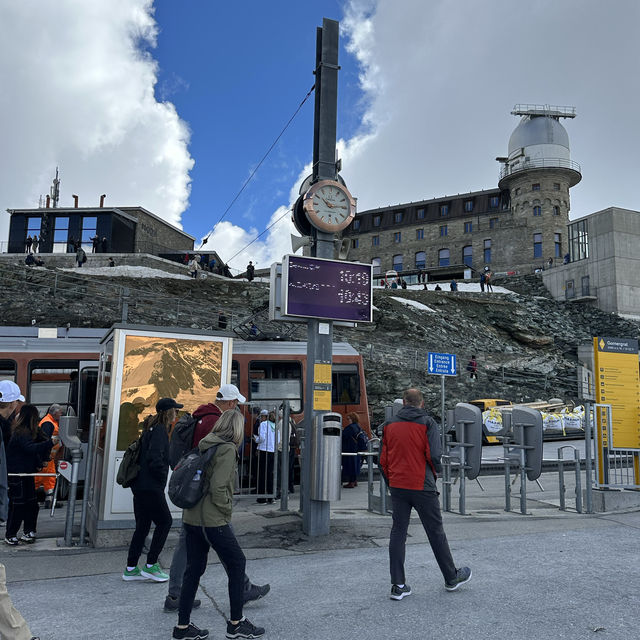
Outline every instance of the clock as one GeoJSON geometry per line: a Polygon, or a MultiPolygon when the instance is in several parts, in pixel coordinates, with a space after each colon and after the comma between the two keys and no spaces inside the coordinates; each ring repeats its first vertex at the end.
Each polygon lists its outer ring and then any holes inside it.
{"type": "Polygon", "coordinates": [[[304,196],[303,204],[304,210],[309,221],[314,227],[322,231],[329,232],[339,231],[347,227],[355,217],[356,206],[355,201],[345,186],[339,182],[331,180],[322,180],[313,184],[308,190],[304,196]]]}

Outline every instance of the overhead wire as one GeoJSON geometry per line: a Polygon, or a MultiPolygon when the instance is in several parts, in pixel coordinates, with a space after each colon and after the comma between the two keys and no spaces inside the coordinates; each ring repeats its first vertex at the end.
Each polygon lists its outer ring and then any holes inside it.
{"type": "MultiPolygon", "coordinates": [[[[259,169],[302,108],[315,89],[315,83],[314,83],[284,127],[269,147],[256,166],[245,181],[238,192],[227,207],[221,216],[201,243],[200,249],[206,244],[216,226],[223,220],[255,175],[259,169]]],[[[258,236],[238,253],[243,251],[268,230],[274,223],[268,227],[258,236]]],[[[282,216],[277,222],[284,216],[282,216]]]]}

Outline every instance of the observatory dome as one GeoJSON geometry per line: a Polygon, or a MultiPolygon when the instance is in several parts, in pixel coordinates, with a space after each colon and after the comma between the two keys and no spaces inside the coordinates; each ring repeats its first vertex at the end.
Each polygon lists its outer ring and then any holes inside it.
{"type": "Polygon", "coordinates": [[[539,157],[570,159],[569,138],[567,132],[557,119],[546,116],[524,116],[509,138],[508,152],[510,159],[514,154],[518,156],[523,148],[526,156],[539,157]]]}

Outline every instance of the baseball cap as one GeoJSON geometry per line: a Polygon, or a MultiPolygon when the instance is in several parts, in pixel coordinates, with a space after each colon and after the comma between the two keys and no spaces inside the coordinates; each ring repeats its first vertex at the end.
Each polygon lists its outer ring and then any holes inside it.
{"type": "Polygon", "coordinates": [[[12,381],[8,380],[2,380],[0,383],[0,402],[13,402],[18,400],[24,403],[25,399],[24,396],[21,394],[20,389],[17,384],[12,381]]]}
{"type": "Polygon", "coordinates": [[[180,409],[185,405],[177,403],[174,399],[170,398],[161,398],[156,404],[156,411],[158,412],[163,411],[167,411],[171,409],[180,409]]]}
{"type": "Polygon", "coordinates": [[[267,415],[269,414],[268,410],[264,409],[263,409],[260,411],[260,415],[267,415]]]}
{"type": "Polygon", "coordinates": [[[231,384],[222,384],[217,394],[217,399],[219,400],[226,401],[237,400],[241,403],[245,403],[246,399],[239,391],[239,390],[235,385],[231,384]]]}

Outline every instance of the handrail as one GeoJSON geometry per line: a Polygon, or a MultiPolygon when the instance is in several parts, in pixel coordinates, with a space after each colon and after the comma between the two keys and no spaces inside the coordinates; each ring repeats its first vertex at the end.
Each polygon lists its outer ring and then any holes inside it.
{"type": "Polygon", "coordinates": [[[563,168],[572,170],[581,173],[581,168],[579,164],[572,160],[561,158],[541,158],[543,159],[528,160],[512,165],[508,163],[502,166],[499,177],[501,179],[509,175],[525,170],[543,168],[563,168]]]}

